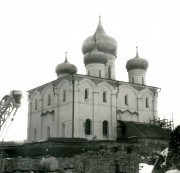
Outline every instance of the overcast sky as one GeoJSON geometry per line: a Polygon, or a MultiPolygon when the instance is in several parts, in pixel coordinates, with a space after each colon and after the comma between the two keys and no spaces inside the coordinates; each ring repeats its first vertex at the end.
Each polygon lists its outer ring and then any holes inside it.
{"type": "Polygon", "coordinates": [[[5,140],[21,140],[26,139],[27,129],[27,95],[26,91],[56,79],[55,68],[58,64],[64,62],[65,52],[68,51],[68,61],[76,65],[78,69],[78,74],[85,74],[85,70],[81,48],[84,40],[95,32],[98,22],[100,14],[101,15],[102,23],[106,33],[116,39],[118,43],[118,49],[116,63],[116,79],[122,81],[128,81],[128,75],[125,67],[127,60],[133,58],[136,52],[136,45],[139,49],[139,56],[148,60],[149,64],[146,80],[147,85],[159,87],[161,88],[158,99],[158,117],[171,119],[173,113],[176,126],[180,123],[180,76],[180,4],[180,0],[125,0],[127,1],[119,0],[50,0],[2,0],[0,3],[0,71],[1,84],[0,95],[1,98],[12,90],[17,89],[22,90],[24,95],[21,108],[18,111],[14,119],[6,136],[5,140]]]}

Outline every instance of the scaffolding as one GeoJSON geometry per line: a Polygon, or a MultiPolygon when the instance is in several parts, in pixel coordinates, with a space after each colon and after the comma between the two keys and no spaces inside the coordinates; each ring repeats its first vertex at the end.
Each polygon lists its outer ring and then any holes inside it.
{"type": "Polygon", "coordinates": [[[169,131],[173,131],[174,129],[174,121],[172,116],[172,120],[169,120],[165,118],[163,119],[158,118],[157,120],[154,116],[154,119],[152,120],[150,120],[150,124],[158,125],[162,127],[164,129],[169,131]]]}

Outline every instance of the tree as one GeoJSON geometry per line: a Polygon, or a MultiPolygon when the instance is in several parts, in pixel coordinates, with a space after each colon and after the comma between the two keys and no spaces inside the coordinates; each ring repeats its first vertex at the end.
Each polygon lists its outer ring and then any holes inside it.
{"type": "Polygon", "coordinates": [[[167,166],[175,166],[178,170],[180,167],[180,125],[178,125],[171,133],[171,138],[169,144],[169,151],[167,159],[167,166]]]}

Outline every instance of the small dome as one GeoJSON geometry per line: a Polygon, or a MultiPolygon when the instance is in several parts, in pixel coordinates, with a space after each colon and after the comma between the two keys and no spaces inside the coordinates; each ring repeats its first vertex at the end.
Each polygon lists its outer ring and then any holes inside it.
{"type": "Polygon", "coordinates": [[[84,57],[84,64],[86,65],[94,63],[98,63],[106,65],[107,61],[108,61],[107,58],[106,54],[97,50],[96,46],[91,52],[86,54],[84,57]]]}
{"type": "Polygon", "coordinates": [[[135,69],[142,69],[147,70],[147,69],[149,65],[148,61],[145,59],[139,57],[138,53],[138,49],[136,46],[136,56],[134,58],[127,61],[126,66],[127,71],[135,69]]]}
{"type": "Polygon", "coordinates": [[[95,34],[89,37],[83,42],[82,51],[84,55],[87,53],[91,52],[96,46],[97,48],[100,52],[108,53],[113,55],[116,56],[117,52],[116,53],[117,49],[117,43],[115,39],[111,37],[106,34],[101,23],[101,19],[99,17],[99,23],[95,33],[93,33],[95,34]]]}
{"type": "Polygon", "coordinates": [[[77,67],[75,65],[71,64],[67,61],[67,53],[66,51],[65,61],[62,63],[58,65],[57,66],[55,70],[57,75],[64,74],[76,74],[77,72],[77,67]]]}

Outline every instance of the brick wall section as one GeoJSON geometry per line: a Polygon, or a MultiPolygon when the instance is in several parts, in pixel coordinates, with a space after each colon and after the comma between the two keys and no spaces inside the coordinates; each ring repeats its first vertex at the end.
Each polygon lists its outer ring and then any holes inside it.
{"type": "MultiPolygon", "coordinates": [[[[80,155],[75,155],[74,157],[70,158],[60,158],[62,157],[57,158],[59,167],[58,166],[58,171],[61,173],[65,172],[65,170],[70,170],[74,173],[138,173],[139,171],[139,158],[137,154],[136,153],[132,153],[128,154],[127,152],[123,151],[112,152],[111,150],[102,150],[98,151],[89,151],[80,155]]],[[[27,170],[25,171],[34,170],[39,170],[38,166],[40,161],[40,158],[36,159],[26,158],[13,158],[15,159],[10,159],[6,160],[4,173],[5,171],[12,172],[15,170],[27,170]]],[[[4,163],[1,159],[0,164],[0,167],[4,166],[2,164],[3,163],[4,163]]]]}

